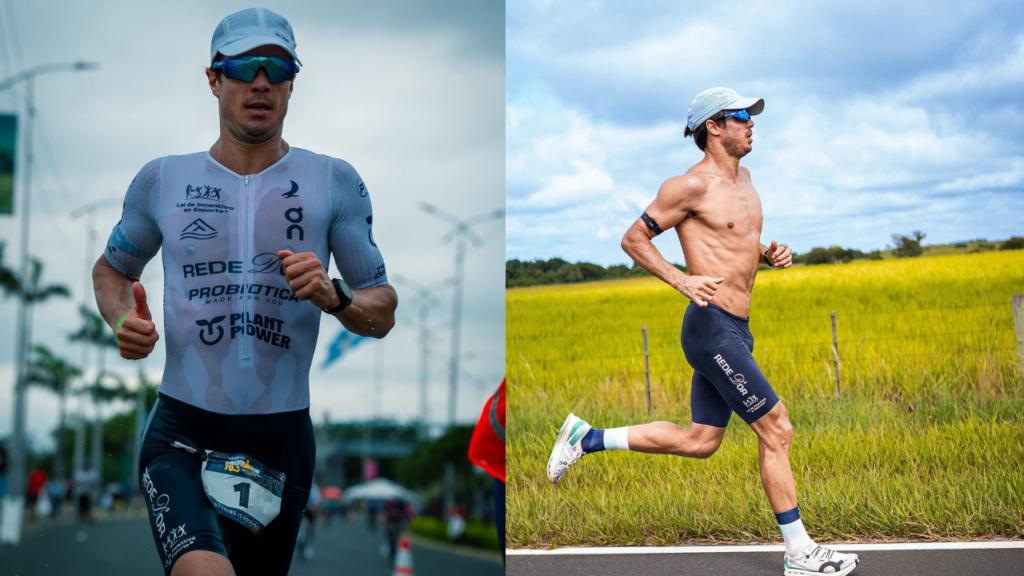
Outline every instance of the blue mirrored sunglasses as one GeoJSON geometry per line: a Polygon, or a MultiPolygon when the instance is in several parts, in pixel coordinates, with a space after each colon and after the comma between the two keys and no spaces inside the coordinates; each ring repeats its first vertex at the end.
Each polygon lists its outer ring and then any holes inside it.
{"type": "Polygon", "coordinates": [[[299,69],[299,65],[293,61],[271,56],[241,56],[216,62],[210,67],[215,70],[222,70],[229,79],[251,82],[257,76],[259,69],[263,68],[266,72],[269,82],[274,83],[293,80],[299,69]]]}
{"type": "Polygon", "coordinates": [[[734,117],[738,120],[742,122],[748,122],[750,119],[750,115],[748,109],[744,109],[726,113],[722,118],[734,117]]]}

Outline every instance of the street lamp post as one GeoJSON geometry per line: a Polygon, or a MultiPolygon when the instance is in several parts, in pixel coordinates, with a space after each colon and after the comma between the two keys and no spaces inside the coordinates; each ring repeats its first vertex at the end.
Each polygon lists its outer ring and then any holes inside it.
{"type": "MultiPolygon", "coordinates": [[[[420,340],[419,381],[419,424],[417,432],[418,439],[423,440],[427,439],[429,427],[428,422],[429,353],[429,346],[430,332],[428,319],[430,308],[438,305],[438,301],[431,288],[397,274],[393,276],[397,283],[412,285],[416,290],[411,305],[418,306],[418,329],[420,340]]],[[[456,283],[454,278],[449,278],[433,285],[435,289],[452,286],[456,283]]]]}
{"type": "MultiPolygon", "coordinates": [[[[9,472],[8,492],[3,501],[3,524],[0,528],[0,543],[18,544],[20,540],[20,531],[27,480],[26,475],[25,431],[26,390],[25,375],[31,335],[30,322],[31,315],[30,304],[22,297],[19,304],[16,358],[14,415],[14,427],[9,472]]],[[[36,76],[49,73],[94,70],[98,68],[98,63],[79,62],[74,63],[40,65],[21,72],[0,83],[0,93],[23,81],[27,83],[25,99],[26,114],[24,143],[25,165],[23,172],[21,219],[21,282],[27,282],[31,273],[28,253],[31,189],[33,119],[35,115],[34,100],[34,88],[36,76]]]]}
{"type": "Polygon", "coordinates": [[[441,239],[446,242],[456,239],[455,275],[455,286],[453,298],[453,311],[451,349],[451,355],[449,365],[449,395],[448,422],[449,426],[454,425],[456,416],[457,388],[459,364],[461,320],[465,253],[467,236],[476,247],[482,243],[482,239],[472,231],[472,227],[489,221],[505,218],[505,209],[495,210],[466,219],[461,219],[422,201],[419,206],[424,212],[439,218],[453,225],[452,229],[441,239]]]}

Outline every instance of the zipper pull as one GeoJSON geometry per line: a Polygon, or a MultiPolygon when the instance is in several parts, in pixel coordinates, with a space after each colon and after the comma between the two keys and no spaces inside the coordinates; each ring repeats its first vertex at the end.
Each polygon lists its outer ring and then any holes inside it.
{"type": "Polygon", "coordinates": [[[245,175],[245,183],[248,184],[249,182],[249,175],[245,175]]]}

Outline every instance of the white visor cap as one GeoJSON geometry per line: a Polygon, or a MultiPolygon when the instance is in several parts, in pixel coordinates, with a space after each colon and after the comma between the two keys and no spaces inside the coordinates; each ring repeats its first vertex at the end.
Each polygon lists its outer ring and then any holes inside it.
{"type": "Polygon", "coordinates": [[[211,44],[211,65],[219,53],[225,56],[235,56],[261,46],[276,45],[286,50],[297,63],[301,64],[296,54],[296,43],[291,26],[285,18],[269,10],[262,8],[249,8],[224,17],[215,30],[211,44]]]}
{"type": "Polygon", "coordinates": [[[759,98],[743,98],[734,90],[724,87],[713,87],[698,94],[691,103],[688,110],[687,125],[690,131],[695,131],[709,119],[722,110],[738,110],[747,109],[750,115],[756,115],[762,113],[764,106],[764,100],[759,98]]]}

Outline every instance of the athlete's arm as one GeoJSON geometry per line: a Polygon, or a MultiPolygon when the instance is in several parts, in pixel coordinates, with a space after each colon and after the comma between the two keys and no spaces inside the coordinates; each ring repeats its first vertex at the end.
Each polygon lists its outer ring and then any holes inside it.
{"type": "Polygon", "coordinates": [[[145,292],[139,280],[145,265],[156,255],[162,243],[162,234],[152,214],[159,195],[159,176],[163,160],[158,159],[147,163],[133,180],[126,192],[121,219],[112,230],[104,252],[94,266],[93,275],[95,296],[100,313],[108,325],[117,332],[118,343],[122,357],[129,359],[142,359],[151,353],[159,337],[147,305],[145,292]]]}
{"type": "Polygon", "coordinates": [[[147,357],[160,339],[147,304],[145,292],[138,276],[126,276],[111,266],[102,254],[94,266],[93,273],[94,288],[97,305],[101,315],[113,331],[126,313],[128,313],[116,334],[121,356],[127,359],[139,359],[147,357]]]}
{"type": "MultiPolygon", "coordinates": [[[[369,337],[382,338],[391,330],[395,323],[395,312],[398,302],[397,294],[393,287],[387,284],[370,288],[353,291],[353,300],[351,304],[335,315],[346,329],[358,335],[369,337]]],[[[335,303],[338,296],[335,292],[335,303]]]]}
{"type": "Polygon", "coordinates": [[[666,260],[652,243],[652,239],[663,231],[678,226],[696,206],[697,201],[707,189],[702,180],[693,176],[681,176],[667,180],[661,187],[655,200],[625,234],[621,244],[624,251],[641,267],[668,284],[699,305],[706,306],[724,279],[701,276],[688,276],[666,260]]]}
{"type": "MultiPolygon", "coordinates": [[[[397,306],[397,294],[389,284],[376,286],[352,291],[352,303],[334,315],[347,330],[361,336],[383,338],[395,324],[394,313],[397,306]]],[[[318,307],[331,309],[340,305],[340,299],[326,270],[315,254],[311,252],[295,254],[283,249],[277,255],[281,259],[286,278],[293,293],[300,301],[307,300],[318,307]]]]}

